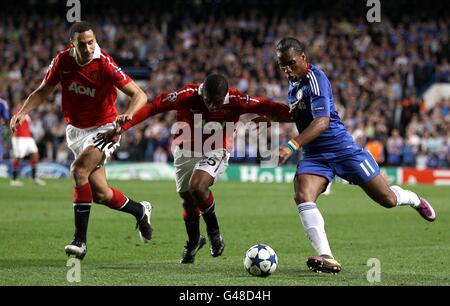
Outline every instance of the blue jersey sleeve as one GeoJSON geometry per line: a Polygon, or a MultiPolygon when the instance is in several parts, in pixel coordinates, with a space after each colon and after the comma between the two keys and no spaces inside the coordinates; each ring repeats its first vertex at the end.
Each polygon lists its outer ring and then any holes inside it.
{"type": "Polygon", "coordinates": [[[311,92],[311,110],[313,118],[321,117],[323,116],[330,117],[330,93],[328,81],[324,75],[314,73],[314,72],[310,71],[307,76],[309,80],[311,92]]]}

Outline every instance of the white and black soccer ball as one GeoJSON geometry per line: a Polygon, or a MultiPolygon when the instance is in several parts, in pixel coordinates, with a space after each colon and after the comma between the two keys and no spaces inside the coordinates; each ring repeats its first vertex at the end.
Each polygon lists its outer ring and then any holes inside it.
{"type": "Polygon", "coordinates": [[[248,249],[244,257],[244,266],[248,273],[254,276],[266,277],[274,273],[277,267],[278,263],[278,258],[274,250],[269,246],[262,244],[257,244],[248,249]]]}

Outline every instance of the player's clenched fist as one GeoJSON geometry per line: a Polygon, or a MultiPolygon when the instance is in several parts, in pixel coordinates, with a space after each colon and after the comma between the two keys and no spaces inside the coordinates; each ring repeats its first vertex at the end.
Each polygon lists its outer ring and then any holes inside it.
{"type": "Polygon", "coordinates": [[[286,163],[288,159],[292,156],[293,153],[291,149],[290,150],[287,146],[283,146],[279,148],[279,165],[282,165],[286,163]]]}

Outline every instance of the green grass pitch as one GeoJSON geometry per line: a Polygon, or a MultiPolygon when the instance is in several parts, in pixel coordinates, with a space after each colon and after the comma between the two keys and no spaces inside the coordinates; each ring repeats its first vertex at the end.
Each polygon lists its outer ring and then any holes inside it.
{"type": "MultiPolygon", "coordinates": [[[[147,245],[140,243],[133,216],[117,212],[100,205],[94,205],[91,214],[88,235],[88,252],[81,265],[81,285],[250,285],[254,286],[349,285],[450,285],[450,192],[448,187],[414,186],[409,188],[428,198],[437,212],[437,221],[429,224],[408,206],[387,210],[372,202],[358,187],[334,184],[331,196],[321,196],[318,203],[325,219],[328,236],[334,254],[344,267],[339,275],[315,274],[307,269],[305,262],[314,252],[303,231],[293,200],[293,188],[291,184],[251,184],[220,182],[213,187],[219,220],[226,245],[224,254],[217,258],[211,257],[207,245],[198,253],[195,264],[186,266],[178,263],[186,238],[184,227],[181,217],[181,204],[175,191],[175,182],[112,181],[111,185],[120,189],[135,200],[149,200],[154,206],[152,221],[154,228],[154,239],[147,245]],[[243,255],[248,248],[257,243],[265,243],[274,248],[279,258],[278,270],[268,278],[251,277],[243,268],[243,255]],[[366,265],[369,258],[378,258],[381,263],[381,283],[369,283],[366,277],[370,267],[366,265]]],[[[73,230],[72,188],[69,180],[50,180],[47,187],[38,187],[27,181],[24,188],[10,188],[9,181],[2,179],[0,185],[0,285],[75,285],[66,280],[68,269],[64,246],[71,241],[73,230]]],[[[203,221],[201,232],[205,233],[203,221]]]]}

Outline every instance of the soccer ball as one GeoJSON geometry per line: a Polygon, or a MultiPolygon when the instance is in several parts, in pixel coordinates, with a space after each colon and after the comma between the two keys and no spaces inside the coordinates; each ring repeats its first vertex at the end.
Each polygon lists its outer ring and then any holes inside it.
{"type": "Polygon", "coordinates": [[[266,277],[274,273],[277,267],[278,263],[278,258],[274,250],[270,247],[266,245],[262,244],[257,244],[248,249],[244,257],[244,266],[248,273],[254,276],[266,277]]]}

